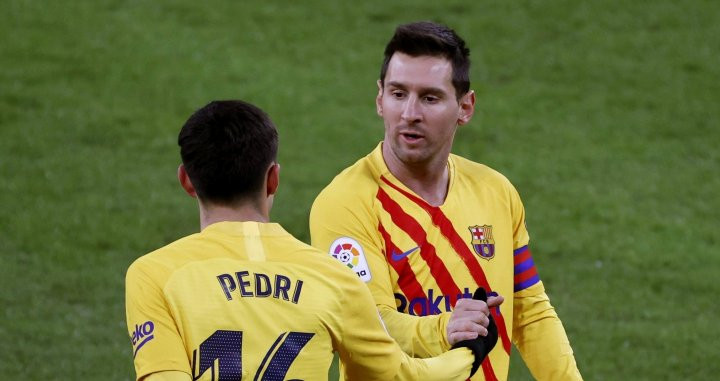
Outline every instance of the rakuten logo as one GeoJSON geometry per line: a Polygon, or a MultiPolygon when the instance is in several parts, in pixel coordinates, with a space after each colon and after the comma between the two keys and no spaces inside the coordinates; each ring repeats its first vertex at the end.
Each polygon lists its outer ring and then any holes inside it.
{"type": "MultiPolygon", "coordinates": [[[[397,293],[394,294],[396,301],[397,311],[417,316],[436,315],[444,312],[448,312],[452,311],[453,303],[449,294],[436,294],[436,290],[432,289],[428,289],[425,294],[428,297],[419,297],[408,300],[403,294],[397,293]]],[[[464,288],[463,293],[454,295],[452,299],[472,298],[472,293],[469,288],[464,288]]],[[[497,296],[496,292],[490,292],[487,296],[497,296]]]]}

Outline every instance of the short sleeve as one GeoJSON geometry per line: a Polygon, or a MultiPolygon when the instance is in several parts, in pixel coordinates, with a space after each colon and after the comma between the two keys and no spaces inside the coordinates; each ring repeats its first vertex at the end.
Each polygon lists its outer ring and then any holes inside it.
{"type": "Polygon", "coordinates": [[[309,221],[312,246],[329,254],[354,271],[360,280],[366,283],[376,303],[395,308],[395,302],[389,269],[384,257],[383,244],[379,236],[377,219],[372,212],[372,205],[368,205],[368,201],[348,199],[330,189],[326,189],[317,198],[312,207],[309,221]]]}
{"type": "Polygon", "coordinates": [[[180,371],[191,374],[189,362],[182,339],[179,334],[175,322],[170,313],[161,288],[152,275],[149,266],[136,262],[129,269],[126,276],[126,315],[128,331],[133,349],[133,356],[137,380],[151,373],[171,370],[180,371]]]}

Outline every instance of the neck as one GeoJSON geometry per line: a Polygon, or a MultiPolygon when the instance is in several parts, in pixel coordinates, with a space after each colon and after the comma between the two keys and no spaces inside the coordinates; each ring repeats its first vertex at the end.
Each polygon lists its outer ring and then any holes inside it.
{"type": "Polygon", "coordinates": [[[237,222],[254,221],[264,223],[269,222],[269,213],[256,205],[244,204],[235,206],[215,205],[205,205],[200,202],[200,224],[201,230],[212,224],[219,222],[226,222],[230,221],[237,222]]]}
{"type": "Polygon", "coordinates": [[[443,160],[434,160],[429,162],[415,163],[408,164],[401,161],[396,157],[391,154],[383,154],[384,160],[390,171],[397,179],[432,206],[438,206],[443,204],[447,195],[449,184],[448,156],[444,157],[443,160]]]}

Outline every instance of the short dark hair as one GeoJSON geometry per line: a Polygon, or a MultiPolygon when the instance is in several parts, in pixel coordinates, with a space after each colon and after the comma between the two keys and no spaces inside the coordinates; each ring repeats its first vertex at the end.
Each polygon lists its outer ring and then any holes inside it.
{"type": "Polygon", "coordinates": [[[183,164],[200,200],[222,205],[231,205],[242,199],[254,197],[261,189],[268,166],[276,160],[278,145],[278,136],[276,128],[266,113],[259,108],[246,102],[237,100],[227,100],[212,102],[195,112],[182,127],[178,139],[183,164]]]}
{"type": "Polygon", "coordinates": [[[415,57],[422,56],[435,56],[447,58],[452,64],[453,71],[452,82],[458,99],[470,90],[469,69],[470,65],[469,50],[466,46],[464,40],[456,34],[454,30],[444,25],[426,21],[422,21],[398,26],[392,38],[386,46],[380,76],[380,81],[383,86],[389,63],[394,53],[399,52],[415,57]]]}

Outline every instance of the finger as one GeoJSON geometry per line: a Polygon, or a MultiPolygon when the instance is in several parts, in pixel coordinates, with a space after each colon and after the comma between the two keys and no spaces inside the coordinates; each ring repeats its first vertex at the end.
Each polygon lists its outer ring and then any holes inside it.
{"type": "Polygon", "coordinates": [[[487,302],[487,306],[490,307],[496,307],[501,305],[504,301],[504,297],[499,295],[498,296],[490,297],[487,302]]]}
{"type": "Polygon", "coordinates": [[[462,317],[464,318],[458,320],[458,323],[461,323],[463,327],[472,329],[473,326],[478,325],[485,327],[489,324],[489,316],[482,312],[476,312],[473,314],[468,316],[462,317]]]}
{"type": "Polygon", "coordinates": [[[490,313],[487,307],[482,310],[472,311],[465,311],[461,313],[454,313],[449,320],[448,325],[455,324],[467,321],[477,323],[482,325],[486,325],[487,320],[490,313]]]}
{"type": "Polygon", "coordinates": [[[477,323],[484,325],[487,321],[490,311],[486,305],[483,309],[470,311],[469,310],[463,311],[454,311],[451,316],[448,325],[457,324],[466,321],[477,323]]]}
{"type": "Polygon", "coordinates": [[[459,332],[474,332],[482,335],[483,337],[487,332],[487,328],[486,328],[489,324],[489,318],[485,317],[484,321],[476,322],[466,320],[455,322],[451,325],[448,326],[448,333],[459,332]]]}
{"type": "Polygon", "coordinates": [[[475,339],[478,337],[478,333],[474,332],[454,332],[448,336],[448,342],[449,342],[451,346],[458,342],[465,340],[470,340],[475,339]]]}
{"type": "Polygon", "coordinates": [[[448,338],[452,335],[463,334],[463,335],[468,334],[473,335],[472,339],[478,336],[488,336],[488,330],[486,327],[490,320],[486,320],[484,325],[479,324],[468,321],[463,321],[448,327],[448,338]]]}
{"type": "Polygon", "coordinates": [[[453,312],[463,316],[467,312],[474,313],[478,311],[482,312],[486,314],[489,313],[487,304],[483,301],[471,299],[459,299],[456,304],[453,312]]]}

